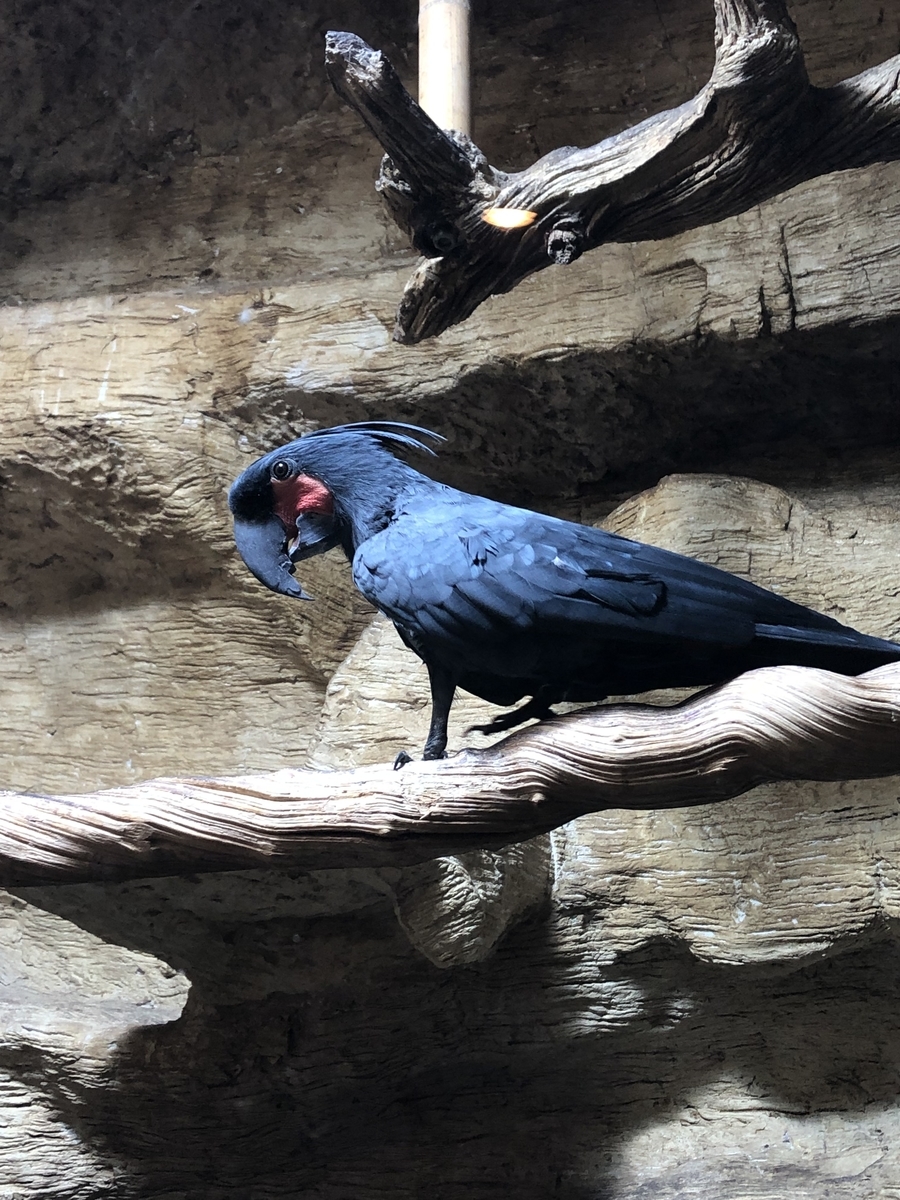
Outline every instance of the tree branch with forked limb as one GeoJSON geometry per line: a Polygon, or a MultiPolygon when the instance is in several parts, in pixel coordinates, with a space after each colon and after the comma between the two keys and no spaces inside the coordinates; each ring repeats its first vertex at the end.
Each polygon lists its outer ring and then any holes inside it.
{"type": "Polygon", "coordinates": [[[710,80],[693,99],[588,148],[561,147],[519,172],[508,174],[493,168],[469,137],[440,129],[405,90],[387,59],[351,33],[329,33],[325,61],[334,88],[360,115],[386,151],[376,186],[395,220],[424,257],[407,284],[398,308],[394,337],[399,342],[416,344],[468,318],[487,297],[509,291],[528,276],[552,264],[565,265],[604,243],[663,238],[735,215],[810,178],[900,158],[900,55],[830,88],[817,88],[809,82],[797,33],[783,0],[715,0],[716,61],[710,80]]]}
{"type": "Polygon", "coordinates": [[[221,779],[163,779],[85,795],[0,794],[0,885],[106,880],[264,867],[320,868],[405,865],[476,849],[493,849],[530,838],[585,814],[612,809],[657,809],[700,805],[735,797],[766,781],[872,778],[900,773],[900,664],[891,664],[854,678],[810,668],[783,666],[758,669],[673,707],[619,704],[556,718],[525,729],[484,751],[466,751],[444,761],[412,763],[399,772],[386,765],[339,772],[296,770],[221,779]]]}

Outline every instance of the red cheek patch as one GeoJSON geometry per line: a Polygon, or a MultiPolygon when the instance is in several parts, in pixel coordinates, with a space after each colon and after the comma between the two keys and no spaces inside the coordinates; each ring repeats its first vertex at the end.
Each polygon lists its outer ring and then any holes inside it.
{"type": "Polygon", "coordinates": [[[271,482],[275,498],[274,511],[288,530],[295,529],[297,520],[300,515],[308,513],[330,516],[333,512],[333,496],[326,486],[319,480],[305,475],[299,475],[285,480],[272,479],[271,482]]]}

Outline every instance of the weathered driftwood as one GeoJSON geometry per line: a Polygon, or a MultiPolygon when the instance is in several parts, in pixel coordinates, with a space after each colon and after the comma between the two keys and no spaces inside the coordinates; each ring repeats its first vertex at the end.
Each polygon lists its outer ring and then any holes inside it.
{"type": "Polygon", "coordinates": [[[409,344],[437,335],[469,316],[489,295],[507,292],[531,274],[553,263],[564,265],[603,243],[663,238],[737,214],[801,182],[830,172],[893,160],[900,156],[900,55],[831,88],[816,88],[809,83],[797,33],[783,0],[715,0],[716,61],[711,77],[695,98],[586,149],[562,146],[520,172],[508,175],[492,167],[470,139],[441,130],[407,94],[388,61],[351,33],[329,33],[325,60],[334,88],[357,111],[387,151],[377,185],[393,216],[425,258],[409,281],[399,306],[394,337],[409,344]],[[536,215],[531,223],[511,230],[495,228],[483,219],[489,208],[522,210],[536,215]]]}
{"type": "Polygon", "coordinates": [[[697,805],[734,797],[763,782],[784,779],[832,780],[876,777],[900,772],[900,663],[853,678],[791,665],[754,671],[678,706],[618,705],[558,719],[521,731],[486,751],[469,751],[438,763],[414,763],[399,772],[386,765],[332,773],[296,770],[226,779],[164,779],[88,795],[47,796],[4,793],[0,854],[0,882],[5,884],[106,879],[278,865],[317,868],[401,864],[524,840],[587,813],[613,808],[655,808],[697,805]]]}

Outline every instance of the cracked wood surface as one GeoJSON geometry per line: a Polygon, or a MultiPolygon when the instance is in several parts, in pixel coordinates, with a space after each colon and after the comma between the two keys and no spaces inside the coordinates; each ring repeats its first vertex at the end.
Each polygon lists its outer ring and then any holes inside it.
{"type": "Polygon", "coordinates": [[[661,809],[721,801],[773,780],[875,778],[900,772],[900,664],[892,664],[853,679],[810,668],[778,667],[756,670],[674,707],[616,706],[553,719],[518,733],[486,751],[469,751],[438,763],[411,763],[400,773],[387,765],[348,772],[290,772],[216,780],[159,780],[94,794],[58,797],[0,793],[4,816],[0,840],[0,880],[6,884],[95,880],[277,865],[310,868],[403,865],[445,855],[521,841],[589,813],[616,808],[661,809]]]}
{"type": "Polygon", "coordinates": [[[386,151],[377,187],[395,220],[424,258],[405,287],[394,326],[394,340],[411,344],[435,336],[470,316],[488,296],[508,292],[530,275],[554,263],[567,266],[586,251],[610,243],[665,238],[737,214],[812,177],[896,159],[900,153],[899,56],[829,88],[814,87],[809,81],[797,32],[783,0],[715,0],[716,59],[710,80],[691,101],[656,115],[590,148],[558,147],[525,170],[510,175],[495,169],[469,138],[439,129],[408,95],[387,59],[353,34],[329,33],[325,61],[336,92],[357,110],[386,151]],[[496,229],[484,217],[493,209],[522,211],[532,218],[519,229],[496,229]]]}

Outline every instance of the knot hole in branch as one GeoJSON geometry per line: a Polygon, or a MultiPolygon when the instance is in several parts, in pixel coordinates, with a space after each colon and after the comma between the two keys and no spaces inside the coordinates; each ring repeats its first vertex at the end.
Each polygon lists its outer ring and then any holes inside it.
{"type": "Polygon", "coordinates": [[[584,228],[580,218],[572,217],[558,220],[548,234],[546,240],[546,251],[548,256],[555,264],[563,266],[572,263],[581,256],[585,248],[584,228]]]}

